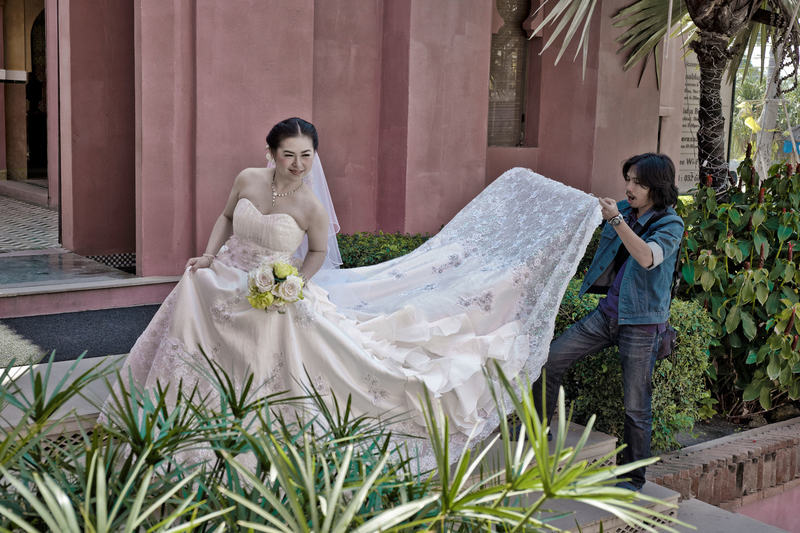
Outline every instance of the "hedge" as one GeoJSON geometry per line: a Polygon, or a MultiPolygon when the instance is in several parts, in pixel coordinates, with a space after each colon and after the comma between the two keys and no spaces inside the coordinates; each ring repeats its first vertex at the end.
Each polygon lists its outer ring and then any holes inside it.
{"type": "Polygon", "coordinates": [[[337,238],[343,262],[342,268],[353,268],[381,263],[409,253],[421,245],[431,237],[427,234],[414,234],[386,233],[379,231],[374,233],[360,232],[351,235],[345,234],[338,234],[337,238]]]}

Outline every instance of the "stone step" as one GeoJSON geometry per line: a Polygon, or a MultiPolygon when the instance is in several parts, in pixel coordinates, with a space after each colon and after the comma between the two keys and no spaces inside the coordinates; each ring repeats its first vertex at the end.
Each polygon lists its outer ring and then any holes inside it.
{"type": "MultiPolygon", "coordinates": [[[[65,420],[64,424],[54,427],[50,434],[64,433],[68,435],[78,432],[78,420],[81,420],[84,428],[92,428],[99,413],[93,402],[102,404],[108,396],[109,391],[103,379],[94,381],[90,386],[83,388],[83,396],[73,396],[69,403],[54,414],[54,419],[66,416],[73,410],[77,418],[71,417],[65,420]]],[[[91,358],[86,358],[77,363],[76,367],[65,383],[64,387],[73,382],[76,378],[96,365],[113,363],[119,367],[123,365],[126,355],[91,358]]],[[[29,400],[33,398],[32,385],[29,374],[30,366],[20,366],[10,369],[11,377],[17,378],[16,382],[22,392],[29,400]]],[[[66,376],[74,361],[53,362],[48,383],[48,392],[52,392],[57,384],[66,376]]],[[[20,421],[23,413],[13,406],[9,405],[4,407],[2,424],[7,428],[16,426],[20,421]]],[[[33,365],[34,370],[42,373],[46,372],[46,364],[33,365]]],[[[108,378],[112,386],[116,379],[112,373],[108,378]]]]}
{"type": "Polygon", "coordinates": [[[64,282],[19,286],[0,286],[0,319],[51,314],[56,311],[61,313],[155,304],[161,304],[180,279],[180,276],[151,276],[141,277],[99,279],[92,281],[81,281],[77,278],[64,282]]]}
{"type": "MultiPolygon", "coordinates": [[[[608,466],[616,464],[616,457],[613,453],[617,444],[617,438],[597,431],[592,431],[582,449],[577,455],[576,460],[581,461],[586,460],[589,466],[599,461],[603,461],[603,465],[608,466]]],[[[501,438],[491,444],[498,432],[486,439],[486,444],[491,446],[483,461],[485,467],[477,472],[468,480],[471,484],[479,481],[479,480],[504,469],[503,452],[503,442],[501,438]]],[[[571,423],[566,428],[565,448],[574,448],[582,437],[585,427],[579,424],[571,423]]],[[[549,449],[551,454],[555,452],[557,426],[550,429],[554,432],[553,440],[549,442],[549,449]]],[[[483,443],[476,445],[473,457],[477,456],[484,450],[483,443]]],[[[494,481],[501,484],[505,478],[501,475],[494,481]]],[[[512,453],[518,443],[515,439],[512,446],[512,453]]],[[[451,472],[455,472],[455,464],[451,472]]]]}
{"type": "MultiPolygon", "coordinates": [[[[601,529],[605,533],[631,533],[643,530],[634,526],[626,524],[623,520],[603,509],[584,503],[571,500],[554,500],[546,502],[546,507],[556,513],[565,512],[571,514],[549,522],[548,525],[557,529],[577,533],[599,533],[601,529]]],[[[678,509],[679,493],[675,492],[653,483],[646,483],[640,493],[660,500],[665,503],[657,503],[639,500],[634,502],[641,506],[659,513],[669,518],[662,523],[669,523],[678,518],[678,509]]]]}

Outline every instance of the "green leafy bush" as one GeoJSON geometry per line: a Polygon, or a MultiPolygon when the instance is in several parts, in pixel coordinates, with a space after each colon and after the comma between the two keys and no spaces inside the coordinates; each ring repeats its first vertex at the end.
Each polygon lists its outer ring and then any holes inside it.
{"type": "Polygon", "coordinates": [[[800,272],[793,248],[797,246],[800,227],[800,177],[787,165],[775,165],[769,170],[770,176],[760,183],[748,155],[738,169],[742,182],[732,187],[718,200],[713,189],[700,185],[692,203],[683,209],[688,235],[683,271],[690,295],[703,306],[710,309],[714,324],[714,341],[711,351],[714,373],[713,392],[724,410],[731,414],[745,410],[770,409],[777,398],[800,399],[800,352],[798,346],[800,323],[796,316],[800,310],[800,272]]]}
{"type": "MultiPolygon", "coordinates": [[[[653,378],[653,433],[651,449],[656,452],[679,448],[675,438],[676,433],[691,429],[708,394],[704,386],[704,377],[708,362],[708,345],[714,322],[696,302],[676,300],[672,304],[670,321],[678,331],[677,350],[674,356],[656,363],[653,378]]],[[[574,420],[584,424],[593,414],[597,416],[596,428],[601,431],[622,438],[624,422],[624,411],[622,393],[622,377],[617,348],[613,347],[581,361],[565,373],[563,383],[568,399],[574,402],[574,420]]],[[[572,280],[567,290],[556,319],[556,336],[596,308],[598,297],[590,294],[579,300],[578,295],[581,280],[572,280]]]]}
{"type": "Polygon", "coordinates": [[[414,250],[430,238],[429,234],[414,234],[386,233],[379,231],[374,233],[360,232],[351,235],[345,234],[338,234],[337,238],[343,262],[342,268],[352,268],[377,264],[387,261],[406,254],[414,250]]]}

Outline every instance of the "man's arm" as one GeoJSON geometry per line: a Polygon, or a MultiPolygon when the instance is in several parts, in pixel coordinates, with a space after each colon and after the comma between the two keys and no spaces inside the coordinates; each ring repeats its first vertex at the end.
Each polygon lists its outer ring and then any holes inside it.
{"type": "MultiPolygon", "coordinates": [[[[654,252],[650,245],[637,235],[629,225],[623,222],[615,226],[613,226],[630,255],[638,264],[644,268],[650,268],[654,266],[654,252]]],[[[599,200],[602,210],[602,216],[606,221],[618,215],[619,213],[615,200],[607,198],[600,198],[599,200]]],[[[663,260],[663,251],[660,259],[663,260]]]]}

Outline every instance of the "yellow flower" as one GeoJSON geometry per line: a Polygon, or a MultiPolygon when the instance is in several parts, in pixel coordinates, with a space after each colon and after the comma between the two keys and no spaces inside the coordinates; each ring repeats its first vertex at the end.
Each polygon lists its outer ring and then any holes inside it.
{"type": "Polygon", "coordinates": [[[293,275],[296,270],[296,268],[289,264],[281,262],[273,264],[274,273],[276,278],[286,279],[289,275],[293,275]]]}

